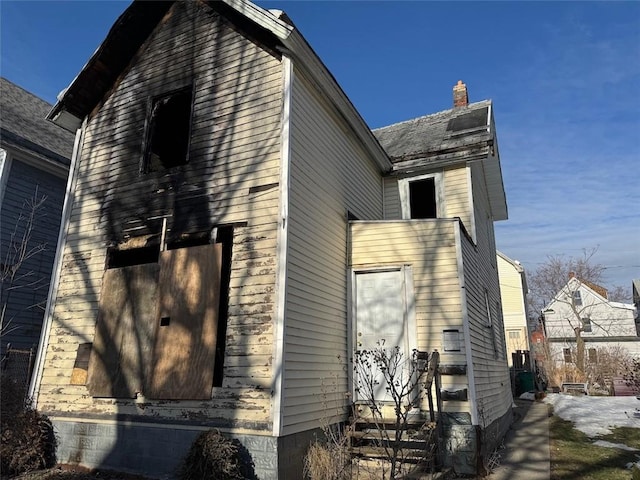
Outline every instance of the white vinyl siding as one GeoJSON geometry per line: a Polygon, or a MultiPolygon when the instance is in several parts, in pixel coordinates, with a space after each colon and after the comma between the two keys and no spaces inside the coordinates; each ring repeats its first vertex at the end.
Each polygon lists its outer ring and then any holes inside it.
{"type": "Polygon", "coordinates": [[[290,119],[291,123],[291,152],[288,231],[287,300],[286,304],[282,412],[282,433],[287,434],[318,427],[320,420],[334,415],[345,402],[344,393],[348,391],[346,366],[347,340],[347,211],[361,219],[382,218],[382,180],[377,166],[348,127],[299,70],[294,69],[290,119]]]}
{"type": "Polygon", "coordinates": [[[203,420],[218,419],[235,428],[270,431],[276,231],[279,194],[280,125],[282,77],[281,61],[224,23],[203,4],[177,2],[171,15],[157,27],[139,57],[88,124],[78,163],[77,184],[62,262],[62,271],[54,307],[52,324],[37,409],[55,414],[138,415],[174,420],[196,417],[203,420]],[[175,188],[190,196],[192,208],[168,220],[183,223],[185,229],[240,222],[234,229],[223,384],[213,389],[212,401],[146,402],[143,411],[132,401],[91,398],[85,386],[69,385],[78,344],[93,341],[108,240],[118,231],[131,236],[154,232],[151,218],[184,204],[175,192],[165,187],[166,171],[142,176],[139,172],[148,95],[158,93],[195,82],[189,162],[175,188]],[[273,186],[253,193],[250,187],[273,186]]]}
{"type": "Polygon", "coordinates": [[[480,165],[476,163],[471,166],[474,204],[474,213],[477,232],[477,247],[465,237],[462,241],[462,249],[467,307],[478,405],[482,408],[484,426],[503,416],[511,406],[512,400],[507,363],[504,358],[505,344],[504,330],[501,312],[499,311],[500,295],[498,276],[495,266],[496,260],[496,252],[493,240],[493,222],[488,212],[488,202],[480,165]],[[488,328],[487,303],[491,312],[492,328],[488,328]],[[496,357],[494,349],[494,340],[499,353],[496,357]],[[487,292],[488,302],[484,299],[487,292]]]}
{"type": "MultiPolygon", "coordinates": [[[[445,352],[443,342],[444,330],[459,329],[461,345],[464,341],[460,281],[458,274],[458,262],[456,249],[455,232],[458,227],[457,220],[438,220],[425,220],[364,222],[352,222],[350,226],[352,242],[352,267],[355,271],[397,265],[411,265],[414,287],[417,346],[418,350],[431,352],[436,349],[440,352],[442,364],[466,365],[467,361],[464,349],[458,352],[445,352]]],[[[443,377],[443,389],[457,389],[466,387],[459,382],[464,378],[443,377]]],[[[444,408],[448,411],[469,411],[469,402],[446,402],[444,408]]]]}

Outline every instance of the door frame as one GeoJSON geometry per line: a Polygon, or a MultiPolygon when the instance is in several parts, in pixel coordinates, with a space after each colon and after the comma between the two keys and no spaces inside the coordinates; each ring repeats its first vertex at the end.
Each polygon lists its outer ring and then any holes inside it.
{"type": "Polygon", "coordinates": [[[348,310],[348,334],[347,343],[349,363],[348,374],[349,389],[353,403],[358,403],[355,390],[354,375],[354,355],[357,336],[357,314],[356,301],[357,295],[356,288],[357,288],[356,275],[360,274],[390,272],[397,271],[402,272],[404,287],[404,296],[403,300],[404,308],[405,336],[405,343],[407,350],[405,353],[409,355],[413,350],[418,348],[417,337],[417,330],[414,286],[412,268],[410,264],[404,265],[391,265],[376,267],[369,267],[353,268],[349,269],[347,294],[348,310]]]}

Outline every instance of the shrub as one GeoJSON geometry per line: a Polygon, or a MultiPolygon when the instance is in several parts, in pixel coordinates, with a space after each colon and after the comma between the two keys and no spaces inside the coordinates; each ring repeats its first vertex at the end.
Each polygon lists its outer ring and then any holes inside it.
{"type": "Polygon", "coordinates": [[[53,426],[47,417],[40,414],[25,402],[24,391],[12,380],[2,375],[1,382],[2,392],[0,410],[0,434],[1,438],[0,449],[0,468],[4,474],[15,475],[53,466],[55,461],[56,440],[53,431],[53,426]]]}
{"type": "Polygon", "coordinates": [[[215,429],[202,433],[196,438],[183,462],[179,475],[182,480],[198,479],[207,480],[240,480],[256,478],[252,462],[247,451],[238,440],[229,439],[215,429]]]}

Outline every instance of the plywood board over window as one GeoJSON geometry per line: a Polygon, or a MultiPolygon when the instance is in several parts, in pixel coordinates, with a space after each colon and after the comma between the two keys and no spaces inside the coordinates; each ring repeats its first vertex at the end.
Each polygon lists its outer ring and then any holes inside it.
{"type": "Polygon", "coordinates": [[[142,392],[147,365],[149,365],[153,348],[153,332],[155,323],[158,288],[159,265],[155,263],[108,269],[104,273],[96,331],[90,358],[87,385],[92,396],[97,397],[134,398],[138,392],[142,392]]]}
{"type": "Polygon", "coordinates": [[[213,382],[220,289],[222,249],[222,244],[212,244],[160,252],[159,305],[155,325],[155,342],[146,397],[160,399],[210,399],[213,382]]]}

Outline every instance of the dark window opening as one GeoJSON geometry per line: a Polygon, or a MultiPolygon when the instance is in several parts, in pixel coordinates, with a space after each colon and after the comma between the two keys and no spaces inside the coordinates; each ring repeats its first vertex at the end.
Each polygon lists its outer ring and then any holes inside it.
{"type": "Polygon", "coordinates": [[[153,263],[157,263],[159,256],[159,245],[121,250],[114,248],[109,250],[107,254],[107,267],[108,269],[125,267],[153,263]]]}
{"type": "Polygon", "coordinates": [[[205,245],[213,242],[211,240],[211,235],[210,231],[205,231],[186,235],[182,235],[175,239],[170,240],[167,244],[167,250],[191,247],[205,245]]]}
{"type": "Polygon", "coordinates": [[[572,356],[571,349],[569,348],[564,348],[563,351],[564,362],[567,363],[572,363],[572,356]]]}
{"type": "Polygon", "coordinates": [[[188,155],[191,121],[192,99],[192,87],[190,87],[153,99],[149,121],[146,148],[145,171],[149,172],[167,169],[186,164],[188,160],[188,155]]]}
{"type": "Polygon", "coordinates": [[[218,326],[214,370],[213,386],[218,388],[222,386],[226,345],[228,314],[231,265],[233,238],[233,227],[227,227],[218,229],[216,243],[222,243],[222,257],[219,306],[218,326]]]}
{"type": "Polygon", "coordinates": [[[410,209],[411,219],[422,219],[437,218],[437,207],[436,198],[435,177],[428,178],[409,182],[410,209]]]}
{"type": "Polygon", "coordinates": [[[588,359],[589,363],[591,363],[596,364],[598,359],[597,358],[597,350],[594,348],[589,348],[588,351],[588,359]]]}

